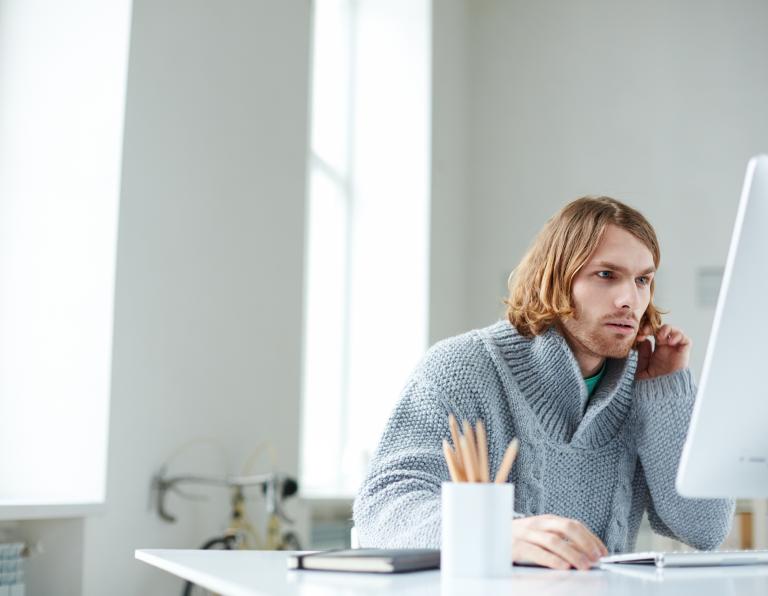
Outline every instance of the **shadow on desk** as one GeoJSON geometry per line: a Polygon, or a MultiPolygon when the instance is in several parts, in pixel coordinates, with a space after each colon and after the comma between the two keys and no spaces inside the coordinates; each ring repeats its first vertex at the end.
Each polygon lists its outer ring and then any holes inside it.
{"type": "Polygon", "coordinates": [[[370,573],[342,573],[322,571],[290,571],[287,577],[287,583],[295,585],[302,594],[324,593],[337,595],[374,593],[379,594],[396,594],[400,596],[472,596],[476,595],[489,596],[503,595],[570,596],[575,593],[597,593],[608,588],[608,582],[600,573],[548,570],[538,568],[534,571],[521,571],[510,566],[510,573],[508,577],[489,579],[467,579],[443,578],[438,570],[397,575],[385,575],[370,573]]]}
{"type": "Polygon", "coordinates": [[[642,581],[658,583],[663,582],[669,583],[678,582],[690,583],[695,582],[717,581],[725,578],[731,580],[742,578],[762,578],[768,580],[768,565],[750,565],[686,568],[658,568],[652,565],[614,565],[602,565],[602,569],[612,573],[642,581]]]}

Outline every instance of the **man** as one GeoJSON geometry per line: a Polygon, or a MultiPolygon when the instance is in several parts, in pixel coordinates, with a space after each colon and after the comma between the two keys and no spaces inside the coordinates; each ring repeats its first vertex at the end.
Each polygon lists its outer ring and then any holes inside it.
{"type": "Polygon", "coordinates": [[[728,534],[734,509],[733,500],[684,499],[676,493],[674,482],[696,392],[688,364],[691,342],[681,330],[664,324],[653,302],[654,276],[661,257],[654,229],[639,212],[613,199],[585,197],[569,204],[548,221],[510,279],[507,320],[440,342],[431,348],[410,379],[386,429],[354,506],[354,521],[363,547],[440,547],[440,485],[450,477],[441,450],[442,438],[450,439],[448,414],[471,421],[483,420],[487,430],[491,470],[496,470],[512,437],[520,439],[520,453],[508,479],[515,484],[515,507],[510,524],[513,558],[561,569],[586,569],[605,553],[633,551],[642,514],[647,510],[652,529],[700,549],[715,549],[728,534]]]}

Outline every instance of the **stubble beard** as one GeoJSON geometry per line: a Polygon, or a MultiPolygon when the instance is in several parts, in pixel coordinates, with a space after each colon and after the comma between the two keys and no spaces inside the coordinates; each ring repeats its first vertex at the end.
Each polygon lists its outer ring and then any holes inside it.
{"type": "Polygon", "coordinates": [[[593,352],[603,357],[621,359],[628,357],[635,340],[636,335],[628,336],[620,336],[614,339],[607,337],[605,333],[601,333],[598,331],[588,336],[589,344],[586,346],[593,352]]]}
{"type": "Polygon", "coordinates": [[[571,336],[580,344],[583,349],[599,357],[621,359],[628,357],[636,339],[636,334],[629,336],[615,335],[611,337],[612,334],[602,327],[585,329],[585,325],[572,319],[568,331],[571,336]]]}

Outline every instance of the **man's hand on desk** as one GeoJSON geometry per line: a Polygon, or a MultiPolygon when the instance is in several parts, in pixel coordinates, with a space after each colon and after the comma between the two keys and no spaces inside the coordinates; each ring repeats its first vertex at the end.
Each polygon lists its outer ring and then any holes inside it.
{"type": "Polygon", "coordinates": [[[575,520],[553,515],[542,515],[512,520],[512,561],[524,561],[555,569],[568,569],[573,568],[588,570],[599,558],[609,554],[603,542],[581,523],[575,520]]]}

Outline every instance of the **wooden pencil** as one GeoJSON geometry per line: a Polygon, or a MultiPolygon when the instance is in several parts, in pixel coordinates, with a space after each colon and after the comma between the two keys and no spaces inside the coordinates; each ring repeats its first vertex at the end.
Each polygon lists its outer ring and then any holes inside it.
{"type": "Polygon", "coordinates": [[[509,444],[505,452],[500,466],[495,477],[495,483],[505,483],[507,480],[519,449],[519,441],[515,436],[509,444]]]}
{"type": "Polygon", "coordinates": [[[487,437],[482,420],[478,420],[476,424],[476,435],[478,451],[479,481],[486,483],[490,482],[489,465],[488,450],[487,437]]]}
{"type": "Polygon", "coordinates": [[[458,424],[454,415],[449,413],[449,426],[456,458],[457,469],[461,476],[466,480],[466,474],[465,467],[459,444],[459,438],[460,434],[458,424]]]}
{"type": "Polygon", "coordinates": [[[465,465],[465,470],[467,478],[467,482],[477,482],[477,477],[474,457],[469,446],[469,441],[465,433],[459,437],[461,450],[465,465]]]}
{"type": "Polygon", "coordinates": [[[458,472],[456,462],[455,455],[447,440],[443,438],[442,444],[444,456],[445,457],[451,479],[454,482],[460,482],[461,480],[460,476],[458,472]]]}
{"type": "Polygon", "coordinates": [[[468,448],[472,462],[474,472],[475,482],[479,481],[479,473],[478,450],[474,432],[470,423],[466,420],[464,420],[462,425],[463,429],[463,434],[467,441],[468,448]]]}

